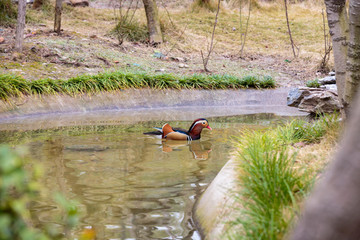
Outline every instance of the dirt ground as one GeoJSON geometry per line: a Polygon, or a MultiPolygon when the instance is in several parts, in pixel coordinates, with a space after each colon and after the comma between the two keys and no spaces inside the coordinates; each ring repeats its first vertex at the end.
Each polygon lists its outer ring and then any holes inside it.
{"type": "MultiPolygon", "coordinates": [[[[90,3],[90,7],[84,8],[75,14],[80,15],[81,11],[86,11],[94,14],[96,23],[86,19],[86,17],[74,17],[74,13],[63,17],[63,30],[60,36],[52,31],[52,18],[44,19],[27,24],[23,52],[19,54],[13,50],[14,43],[15,29],[0,27],[0,36],[4,38],[4,42],[0,44],[0,73],[18,74],[29,80],[44,78],[65,79],[82,74],[93,74],[105,71],[127,70],[132,71],[145,71],[151,73],[160,72],[178,74],[187,74],[202,73],[203,71],[200,49],[183,49],[176,47],[169,41],[156,48],[143,43],[135,42],[126,42],[121,46],[117,44],[117,39],[108,34],[110,25],[114,24],[114,20],[98,13],[99,9],[108,9],[115,4],[113,2],[95,1],[90,3]]],[[[305,81],[314,79],[322,75],[317,71],[314,60],[307,58],[293,58],[289,59],[281,53],[249,52],[239,59],[238,50],[224,49],[216,46],[210,60],[208,68],[215,74],[231,74],[240,76],[252,74],[267,75],[272,75],[280,86],[296,86],[303,85],[305,81]]],[[[169,8],[184,8],[178,1],[169,1],[165,6],[169,8]]]]}

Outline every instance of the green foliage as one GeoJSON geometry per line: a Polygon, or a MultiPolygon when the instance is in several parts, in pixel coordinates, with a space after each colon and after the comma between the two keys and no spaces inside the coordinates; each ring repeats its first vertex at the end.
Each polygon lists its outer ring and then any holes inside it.
{"type": "Polygon", "coordinates": [[[311,123],[301,120],[295,120],[286,125],[273,130],[252,132],[248,131],[240,138],[238,138],[236,144],[239,152],[240,180],[242,187],[241,198],[239,198],[240,203],[243,207],[241,211],[240,216],[233,224],[236,225],[242,225],[243,233],[237,236],[231,236],[237,239],[281,239],[286,235],[289,225],[299,209],[297,203],[310,189],[313,179],[307,171],[295,165],[296,153],[290,153],[289,148],[289,144],[302,141],[311,142],[319,141],[325,134],[335,128],[339,127],[338,115],[334,114],[324,116],[311,123]]]}
{"type": "Polygon", "coordinates": [[[9,0],[0,0],[0,26],[8,26],[14,24],[16,21],[17,16],[17,12],[15,7],[16,5],[11,2],[13,1],[9,0]]]}
{"type": "Polygon", "coordinates": [[[121,18],[118,22],[114,29],[113,29],[111,33],[115,35],[118,39],[118,41],[120,45],[122,44],[124,40],[127,40],[131,42],[143,42],[143,43],[148,41],[148,32],[147,28],[145,24],[142,24],[137,21],[131,21],[127,19],[129,18],[121,18]]]}
{"type": "MultiPolygon", "coordinates": [[[[40,187],[36,181],[37,175],[30,176],[24,167],[24,163],[18,152],[15,152],[8,147],[2,145],[0,148],[0,239],[9,240],[13,239],[26,240],[37,240],[62,239],[63,235],[61,233],[49,228],[46,230],[41,231],[38,229],[33,228],[28,225],[30,218],[27,206],[31,200],[35,198],[40,190],[40,187]]],[[[70,229],[76,225],[78,213],[74,203],[68,201],[59,194],[56,197],[57,202],[64,211],[62,222],[64,222],[63,228],[63,232],[67,233],[70,229]]]]}
{"type": "Polygon", "coordinates": [[[8,75],[4,75],[0,74],[0,98],[4,100],[5,100],[9,97],[18,97],[24,94],[28,94],[29,93],[29,89],[28,82],[24,79],[18,76],[8,75]]]}
{"type": "Polygon", "coordinates": [[[295,196],[299,189],[303,190],[303,178],[298,171],[294,167],[295,154],[290,154],[286,145],[281,145],[277,143],[271,134],[259,132],[252,133],[248,132],[243,137],[239,145],[240,167],[243,172],[240,178],[243,189],[242,196],[247,200],[243,202],[244,209],[241,215],[242,217],[237,220],[236,224],[242,224],[244,231],[243,239],[280,239],[286,231],[289,223],[283,216],[283,212],[288,205],[295,205],[295,196]]]}
{"type": "Polygon", "coordinates": [[[306,82],[306,86],[308,87],[315,88],[319,88],[320,86],[319,82],[318,84],[318,79],[314,79],[316,80],[310,80],[306,82]]]}
{"type": "Polygon", "coordinates": [[[1,178],[0,185],[0,239],[47,239],[47,237],[39,231],[28,227],[26,222],[29,217],[28,211],[26,208],[26,203],[35,196],[38,189],[38,187],[35,182],[29,181],[29,177],[23,166],[23,162],[19,156],[6,147],[2,146],[0,149],[0,174],[1,178]]]}
{"type": "Polygon", "coordinates": [[[7,101],[11,97],[17,97],[30,94],[50,94],[63,93],[72,95],[84,93],[96,93],[102,91],[112,91],[130,88],[143,88],[148,87],[158,89],[223,89],[228,88],[232,89],[245,88],[271,88],[275,87],[275,81],[269,75],[262,78],[255,76],[246,76],[242,78],[229,75],[206,75],[196,74],[189,76],[178,76],[170,74],[165,74],[149,75],[145,73],[117,72],[110,72],[108,73],[101,73],[97,75],[84,75],[71,78],[66,81],[64,80],[41,79],[32,81],[27,81],[21,77],[10,75],[0,75],[0,99],[7,101]]]}
{"type": "Polygon", "coordinates": [[[300,142],[312,143],[320,141],[323,136],[331,129],[338,128],[340,123],[338,114],[333,114],[331,115],[326,115],[321,117],[317,120],[312,122],[308,122],[303,120],[298,119],[294,120],[285,126],[278,127],[276,133],[278,140],[285,144],[290,144],[300,142]]]}

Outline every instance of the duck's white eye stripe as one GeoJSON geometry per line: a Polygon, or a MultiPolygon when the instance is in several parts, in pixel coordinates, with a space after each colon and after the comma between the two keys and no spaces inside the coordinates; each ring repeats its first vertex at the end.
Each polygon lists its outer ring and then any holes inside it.
{"type": "Polygon", "coordinates": [[[197,121],[194,125],[194,126],[200,123],[203,124],[205,122],[201,121],[197,121]]]}

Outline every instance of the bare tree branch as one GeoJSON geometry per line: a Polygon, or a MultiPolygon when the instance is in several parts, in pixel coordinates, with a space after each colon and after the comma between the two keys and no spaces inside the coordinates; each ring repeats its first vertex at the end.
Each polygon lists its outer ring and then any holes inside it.
{"type": "Polygon", "coordinates": [[[241,47],[240,52],[240,59],[243,55],[243,52],[246,41],[247,34],[248,30],[249,23],[251,11],[251,0],[248,0],[248,14],[246,22],[245,32],[243,35],[242,30],[242,3],[241,5],[242,0],[240,0],[240,43],[241,47]]]}
{"type": "Polygon", "coordinates": [[[289,22],[288,15],[287,0],[284,0],[285,8],[286,18],[288,30],[289,35],[291,44],[294,57],[295,58],[297,57],[299,53],[299,49],[295,44],[293,40],[290,27],[289,22]],[[296,55],[296,51],[297,49],[297,53],[296,55]]]}
{"type": "Polygon", "coordinates": [[[213,29],[211,39],[210,45],[206,46],[208,47],[208,53],[206,57],[204,57],[202,50],[201,53],[204,69],[206,72],[210,72],[207,67],[208,62],[211,54],[214,48],[214,39],[216,26],[217,24],[218,16],[220,9],[220,4],[221,0],[218,0],[217,12],[216,13],[213,29]]]}

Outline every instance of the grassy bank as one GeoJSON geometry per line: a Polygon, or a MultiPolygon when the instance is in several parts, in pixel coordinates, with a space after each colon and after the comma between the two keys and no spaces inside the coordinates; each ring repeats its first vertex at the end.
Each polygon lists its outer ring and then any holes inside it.
{"type": "Polygon", "coordinates": [[[275,87],[275,82],[272,77],[268,76],[261,77],[255,76],[246,76],[242,78],[229,75],[202,75],[196,74],[189,76],[179,76],[168,74],[149,75],[145,73],[111,72],[109,73],[103,73],[95,75],[84,75],[71,78],[67,80],[42,79],[32,81],[28,81],[19,76],[9,75],[0,75],[0,99],[7,101],[11,97],[19,97],[24,95],[37,94],[55,94],[60,93],[73,95],[85,93],[96,93],[102,91],[112,91],[130,88],[143,88],[166,89],[223,89],[254,88],[271,88],[275,87]]]}
{"type": "MultiPolygon", "coordinates": [[[[150,47],[137,37],[132,38],[135,42],[127,40],[119,47],[117,37],[112,34],[117,24],[119,12],[108,5],[106,1],[96,0],[91,2],[92,7],[74,8],[64,5],[62,20],[63,35],[58,36],[52,32],[53,14],[51,7],[40,10],[28,9],[27,14],[26,37],[24,43],[24,50],[21,56],[10,51],[15,32],[9,28],[1,33],[5,40],[0,46],[0,72],[20,74],[28,79],[49,78],[57,78],[61,76],[66,79],[80,74],[96,73],[105,69],[109,71],[128,68],[128,65],[150,72],[160,69],[176,74],[191,74],[204,68],[200,51],[207,52],[216,13],[203,8],[192,7],[193,0],[180,1],[174,0],[160,2],[158,6],[165,42],[155,49],[150,47]],[[162,53],[171,59],[172,57],[184,59],[189,68],[179,68],[179,62],[154,57],[154,51],[162,53]]],[[[299,85],[305,81],[316,77],[316,71],[324,52],[324,37],[322,17],[323,1],[318,0],[290,1],[288,7],[291,30],[294,42],[300,49],[299,57],[294,59],[289,38],[285,15],[284,2],[279,0],[273,1],[252,1],[251,16],[249,20],[246,42],[243,55],[240,59],[241,40],[244,35],[248,13],[248,5],[242,1],[242,26],[240,26],[239,0],[227,0],[222,2],[214,37],[215,47],[210,59],[208,68],[212,71],[221,74],[243,75],[250,74],[270,74],[274,76],[281,73],[277,80],[280,85],[299,85]]],[[[143,32],[146,19],[144,8],[139,8],[134,14],[135,33],[143,32]]],[[[54,6],[54,0],[50,0],[49,6],[54,6]]],[[[331,57],[329,66],[333,66],[331,57]]],[[[134,8],[128,13],[133,14],[134,8]]]]}
{"type": "Polygon", "coordinates": [[[264,132],[248,132],[243,135],[238,144],[239,153],[238,158],[241,170],[240,181],[242,190],[240,194],[239,203],[242,207],[239,218],[233,224],[243,230],[230,238],[237,239],[281,239],[286,235],[293,220],[299,211],[301,203],[311,188],[314,181],[323,170],[336,140],[340,127],[337,115],[330,115],[321,118],[311,123],[301,120],[295,120],[287,125],[264,132]]]}

